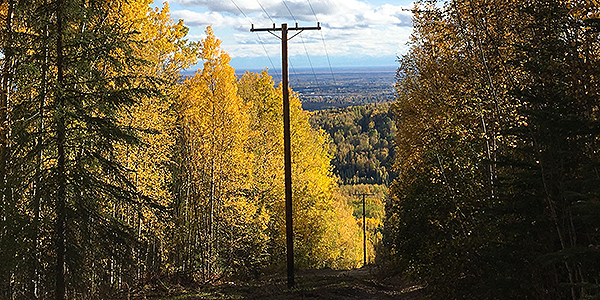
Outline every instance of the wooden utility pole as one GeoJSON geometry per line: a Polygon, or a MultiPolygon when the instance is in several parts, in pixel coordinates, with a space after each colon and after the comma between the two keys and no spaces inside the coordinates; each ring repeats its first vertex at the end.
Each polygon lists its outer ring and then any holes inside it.
{"type": "Polygon", "coordinates": [[[290,121],[289,98],[288,45],[288,41],[305,30],[321,30],[320,23],[315,27],[298,27],[298,23],[293,27],[288,27],[286,23],[283,23],[279,29],[274,23],[272,28],[254,28],[253,23],[250,32],[267,31],[281,39],[282,43],[282,77],[283,99],[284,133],[284,157],[285,179],[285,192],[286,214],[286,239],[287,261],[287,271],[288,287],[291,288],[294,286],[294,265],[293,242],[293,228],[292,205],[292,191],[291,168],[291,144],[290,121]],[[288,31],[296,31],[298,32],[288,39],[288,31]],[[281,37],[277,36],[274,32],[281,31],[281,37]]]}
{"type": "Polygon", "coordinates": [[[365,205],[365,197],[368,196],[375,195],[372,193],[368,193],[362,192],[364,193],[355,193],[356,196],[362,196],[362,207],[363,213],[362,211],[363,219],[363,258],[364,262],[363,265],[366,266],[367,264],[366,243],[366,226],[365,205]]]}

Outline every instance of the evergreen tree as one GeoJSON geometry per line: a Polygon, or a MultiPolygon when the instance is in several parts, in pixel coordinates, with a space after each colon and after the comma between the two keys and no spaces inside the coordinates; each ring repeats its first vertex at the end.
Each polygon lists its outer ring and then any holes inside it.
{"type": "Polygon", "coordinates": [[[394,135],[396,130],[389,104],[372,104],[367,105],[314,112],[310,117],[310,121],[313,127],[322,129],[327,132],[331,139],[330,149],[333,154],[332,162],[334,174],[339,177],[342,184],[389,184],[394,177],[390,171],[392,166],[394,135]]]}
{"type": "Polygon", "coordinates": [[[582,19],[598,13],[590,3],[574,1],[450,1],[442,8],[424,0],[427,11],[416,12],[412,50],[401,60],[398,79],[398,100],[394,105],[398,118],[396,165],[398,176],[391,188],[392,197],[386,206],[386,231],[387,255],[408,275],[428,283],[433,293],[439,297],[458,299],[484,298],[583,299],[596,296],[599,272],[592,261],[598,261],[596,223],[597,206],[593,200],[597,194],[597,153],[588,151],[597,147],[597,95],[595,85],[599,50],[592,40],[598,36],[582,19]]]}
{"type": "Polygon", "coordinates": [[[156,79],[132,72],[145,63],[134,56],[135,33],[125,26],[123,20],[106,21],[116,8],[105,2],[58,0],[54,1],[12,1],[11,28],[6,31],[12,46],[23,47],[11,57],[5,66],[17,66],[25,72],[11,72],[11,94],[4,98],[12,121],[6,123],[7,143],[15,149],[6,155],[11,161],[11,172],[17,176],[5,176],[2,182],[5,198],[2,208],[14,207],[21,211],[6,218],[19,224],[4,224],[2,239],[14,239],[17,245],[2,250],[2,256],[7,255],[9,278],[4,283],[7,298],[36,297],[48,298],[52,294],[56,299],[110,295],[118,285],[115,272],[130,260],[132,250],[137,246],[135,233],[111,213],[110,203],[138,201],[144,205],[151,204],[147,197],[140,197],[127,177],[127,171],[115,158],[115,146],[122,143],[136,145],[135,131],[122,125],[117,120],[118,111],[125,110],[143,96],[157,96],[156,79]]]}

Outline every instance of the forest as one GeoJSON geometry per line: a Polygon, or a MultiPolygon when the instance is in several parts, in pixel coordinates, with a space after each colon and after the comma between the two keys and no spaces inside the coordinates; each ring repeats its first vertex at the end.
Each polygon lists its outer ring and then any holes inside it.
{"type": "Polygon", "coordinates": [[[600,143],[600,7],[597,1],[452,0],[441,3],[421,1],[414,12],[412,37],[409,52],[400,58],[397,76],[397,99],[393,106],[397,126],[394,166],[397,177],[391,185],[385,213],[382,259],[410,278],[428,284],[428,294],[437,299],[598,299],[600,295],[600,143]]]}
{"type": "Polygon", "coordinates": [[[398,58],[395,102],[318,112],[305,111],[297,94],[291,93],[291,114],[295,265],[305,279],[296,288],[286,289],[274,278],[285,270],[285,243],[282,88],[266,71],[237,76],[211,27],[202,41],[190,42],[183,20],[173,21],[167,4],[152,9],[151,0],[3,0],[0,11],[0,299],[231,299],[238,298],[315,299],[366,298],[383,299],[600,299],[600,7],[596,0],[419,0],[413,5],[413,30],[408,52],[398,58]],[[369,195],[365,200],[368,267],[363,264],[361,195],[369,195]],[[193,75],[181,77],[181,73],[200,62],[201,66],[193,75]]]}
{"type": "Polygon", "coordinates": [[[324,130],[329,136],[331,141],[330,150],[333,156],[332,163],[334,175],[338,176],[341,184],[371,184],[388,185],[394,177],[391,173],[394,139],[396,129],[389,103],[372,104],[312,112],[309,120],[314,128],[324,130]]]}
{"type": "MultiPolygon", "coordinates": [[[[194,282],[208,284],[229,276],[254,277],[269,269],[280,270],[285,263],[285,244],[281,92],[267,73],[247,73],[237,79],[228,55],[219,48],[220,43],[209,26],[206,38],[197,44],[186,39],[187,27],[171,19],[168,6],[152,10],[151,1],[13,0],[1,2],[2,56],[0,162],[0,299],[111,299],[145,295],[143,290],[171,283],[194,282]],[[194,75],[181,80],[179,73],[199,61],[204,64],[194,75]]],[[[351,207],[340,197],[331,169],[326,135],[312,128],[297,96],[291,99],[295,229],[295,258],[298,268],[352,268],[361,264],[360,232],[351,207]]]]}
{"type": "Polygon", "coordinates": [[[362,207],[361,196],[365,194],[365,217],[367,263],[376,262],[376,249],[381,247],[382,230],[384,214],[384,204],[388,195],[388,187],[393,178],[392,168],[394,147],[395,125],[389,103],[382,103],[316,111],[311,113],[309,120],[314,129],[325,131],[329,139],[329,151],[332,156],[331,162],[333,174],[338,181],[340,194],[347,204],[353,208],[353,216],[357,219],[357,223],[362,227],[362,207]]]}

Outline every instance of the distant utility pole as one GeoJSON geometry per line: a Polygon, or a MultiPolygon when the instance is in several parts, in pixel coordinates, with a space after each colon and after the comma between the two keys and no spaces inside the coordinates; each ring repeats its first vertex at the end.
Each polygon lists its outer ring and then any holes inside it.
{"type": "Polygon", "coordinates": [[[362,203],[363,213],[362,211],[363,219],[363,256],[364,264],[362,265],[366,266],[367,264],[366,243],[366,227],[365,206],[365,197],[375,195],[372,193],[368,193],[365,192],[361,193],[355,193],[355,196],[362,196],[362,203]]]}
{"type": "Polygon", "coordinates": [[[274,23],[272,28],[254,28],[253,23],[250,32],[266,31],[281,39],[282,43],[282,76],[283,98],[284,134],[284,155],[285,177],[285,191],[286,213],[286,239],[287,261],[287,267],[288,287],[291,288],[295,285],[294,280],[294,266],[293,243],[293,228],[292,205],[292,191],[291,168],[291,146],[289,98],[288,51],[288,41],[305,30],[321,30],[320,23],[315,27],[298,27],[298,23],[293,27],[288,28],[287,24],[283,23],[279,29],[274,23]],[[288,37],[288,31],[299,31],[289,39],[288,37]],[[281,38],[275,34],[275,32],[282,31],[281,38]]]}

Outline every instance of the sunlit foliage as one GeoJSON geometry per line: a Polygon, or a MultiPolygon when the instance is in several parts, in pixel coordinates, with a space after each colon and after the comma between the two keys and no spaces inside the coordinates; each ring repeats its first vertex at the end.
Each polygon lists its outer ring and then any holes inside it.
{"type": "MultiPolygon", "coordinates": [[[[229,275],[260,275],[264,269],[279,270],[283,257],[283,210],[281,130],[281,93],[267,74],[248,74],[239,82],[210,27],[207,31],[208,37],[199,44],[186,41],[187,27],[170,19],[168,7],[150,8],[151,1],[9,0],[0,5],[1,30],[0,163],[0,299],[111,299],[143,295],[172,282],[212,282],[229,275]],[[179,73],[199,60],[204,63],[195,76],[182,80],[179,73]]],[[[311,129],[307,115],[296,96],[292,100],[297,261],[300,267],[345,267],[359,264],[358,229],[347,204],[336,197],[325,134],[311,129]]]]}
{"type": "Polygon", "coordinates": [[[598,118],[598,31],[593,18],[598,17],[598,6],[589,1],[516,1],[451,1],[441,4],[431,1],[417,2],[414,20],[415,29],[409,53],[401,58],[398,76],[396,111],[398,127],[395,165],[398,175],[391,188],[391,198],[386,207],[385,237],[388,258],[409,276],[427,283],[435,297],[458,299],[566,299],[586,299],[599,294],[598,243],[598,161],[598,118]]]}

